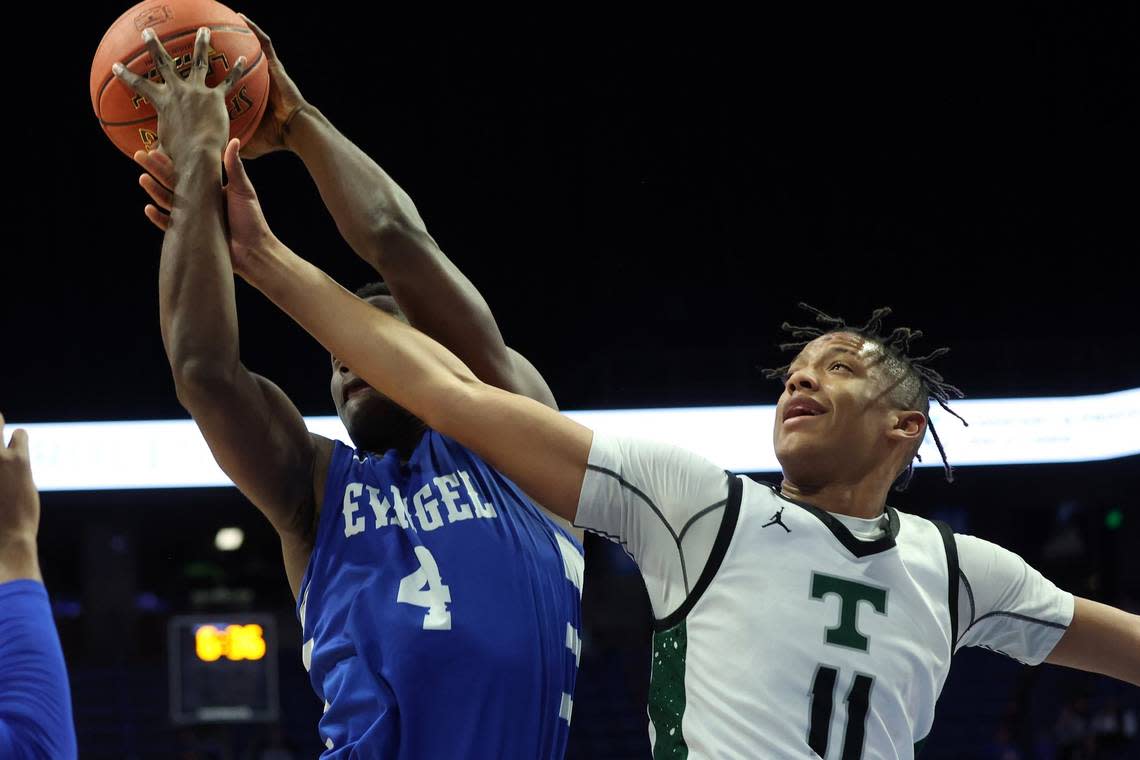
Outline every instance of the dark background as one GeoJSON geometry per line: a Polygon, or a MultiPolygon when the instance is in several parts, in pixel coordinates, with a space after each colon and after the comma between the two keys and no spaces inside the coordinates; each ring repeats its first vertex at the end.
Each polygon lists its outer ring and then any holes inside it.
{"type": "MultiPolygon", "coordinates": [[[[252,2],[240,7],[267,30],[301,91],[411,192],[437,241],[488,297],[508,341],[542,369],[564,409],[773,402],[777,391],[756,369],[781,364],[779,325],[802,299],[856,322],[882,304],[931,338],[916,348],[953,347],[938,369],[973,397],[1087,394],[1140,386],[1136,317],[1137,192],[1136,7],[837,12],[822,7],[758,16],[687,6],[620,17],[611,9],[562,8],[551,14],[428,10],[420,17],[368,4],[289,8],[280,3],[252,2]]],[[[146,223],[136,169],[100,132],[85,88],[97,40],[126,4],[90,3],[19,20],[12,84],[21,95],[9,120],[13,244],[0,271],[0,312],[8,344],[0,359],[0,409],[14,422],[181,417],[158,334],[156,282],[160,234],[146,223]]],[[[233,488],[159,492],[48,493],[43,496],[42,557],[71,673],[84,757],[257,757],[273,727],[174,729],[165,724],[165,623],[173,613],[251,608],[278,614],[282,642],[280,739],[302,757],[319,753],[315,724],[320,712],[300,664],[296,627],[275,537],[253,508],[233,488]],[[224,523],[246,528],[247,546],[231,556],[213,550],[213,533],[224,523]]],[[[1140,465],[1134,458],[1109,463],[963,470],[952,487],[927,469],[894,505],[1007,545],[1071,591],[1137,611],[1140,465]],[[1114,508],[1125,518],[1114,532],[1103,519],[1114,508]]],[[[1047,666],[1031,670],[988,652],[958,655],[925,756],[1112,757],[1111,732],[1086,738],[1114,697],[1136,707],[1138,690],[1047,666]]],[[[641,582],[603,543],[588,546],[587,628],[570,754],[576,757],[645,757],[646,619],[641,582]]],[[[298,159],[279,153],[248,166],[278,237],[350,287],[372,278],[339,237],[298,159]]],[[[238,287],[245,363],[280,384],[305,414],[332,414],[326,354],[244,283],[238,287]]]]}

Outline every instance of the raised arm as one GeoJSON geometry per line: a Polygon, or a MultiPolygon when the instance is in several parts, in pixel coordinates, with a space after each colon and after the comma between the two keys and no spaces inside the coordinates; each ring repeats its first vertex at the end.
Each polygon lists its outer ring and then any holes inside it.
{"type": "Polygon", "coordinates": [[[76,757],[76,743],[67,673],[47,594],[40,573],[36,543],[40,509],[39,498],[31,476],[27,431],[15,430],[5,446],[4,419],[0,413],[0,632],[0,742],[0,758],[46,757],[67,759],[76,757]]]}
{"type": "MultiPolygon", "coordinates": [[[[227,140],[229,124],[225,106],[225,91],[240,77],[242,62],[238,61],[226,82],[214,89],[205,86],[205,57],[209,42],[209,30],[200,30],[195,47],[195,65],[186,81],[175,74],[170,58],[149,29],[143,37],[166,84],[154,84],[116,64],[115,74],[156,106],[162,146],[179,168],[168,227],[162,247],[159,278],[161,332],[179,400],[195,420],[220,467],[271,522],[281,536],[290,582],[296,592],[304,565],[319,481],[332,449],[328,440],[310,435],[299,412],[276,385],[250,371],[241,363],[233,277],[224,222],[220,156],[227,140]]],[[[240,210],[230,210],[230,236],[241,236],[243,228],[240,210]]]]}
{"type": "MultiPolygon", "coordinates": [[[[262,230],[258,245],[249,247],[230,246],[234,270],[273,301],[335,355],[350,363],[354,371],[376,389],[436,430],[451,437],[478,454],[521,486],[530,496],[560,516],[572,521],[576,512],[592,438],[591,431],[541,403],[481,382],[460,360],[437,341],[354,296],[278,241],[258,214],[262,230]]],[[[225,167],[231,183],[228,192],[231,204],[239,197],[256,207],[257,197],[238,156],[236,139],[225,148],[225,167]]]]}
{"type": "Polygon", "coordinates": [[[411,324],[448,347],[485,382],[527,396],[553,407],[556,401],[540,374],[527,360],[506,346],[489,307],[479,291],[445,255],[427,229],[410,196],[369,156],[335,128],[323,113],[307,102],[286,72],[269,37],[256,24],[243,16],[260,41],[270,69],[271,87],[266,114],[256,134],[241,152],[247,158],[277,150],[288,150],[300,157],[316,184],[341,233],[355,252],[381,275],[411,324]]]}
{"type": "Polygon", "coordinates": [[[27,580],[42,583],[36,540],[38,530],[40,510],[39,496],[32,479],[27,432],[21,429],[13,431],[10,442],[5,443],[4,429],[5,419],[0,413],[0,584],[18,580],[27,580]]]}

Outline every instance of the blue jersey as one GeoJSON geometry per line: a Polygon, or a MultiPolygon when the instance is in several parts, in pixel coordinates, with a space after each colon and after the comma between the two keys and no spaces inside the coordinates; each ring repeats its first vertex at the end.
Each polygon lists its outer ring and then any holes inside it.
{"type": "Polygon", "coordinates": [[[335,443],[313,550],[301,587],[298,610],[303,633],[303,661],[325,710],[319,729],[327,749],[322,758],[526,758],[562,758],[566,747],[579,651],[582,546],[553,523],[515,485],[468,450],[443,435],[428,430],[405,465],[394,450],[378,457],[335,443]]]}
{"type": "Polygon", "coordinates": [[[77,757],[76,742],[67,672],[47,593],[42,583],[27,578],[0,583],[0,759],[17,760],[47,757],[63,760],[77,757]]]}

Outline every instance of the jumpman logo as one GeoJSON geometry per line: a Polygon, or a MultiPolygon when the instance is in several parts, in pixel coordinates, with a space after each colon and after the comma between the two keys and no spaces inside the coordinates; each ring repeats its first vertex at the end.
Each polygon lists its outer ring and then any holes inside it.
{"type": "Polygon", "coordinates": [[[781,507],[779,511],[773,515],[772,519],[767,523],[760,527],[765,528],[775,524],[779,525],[786,530],[785,531],[790,533],[791,531],[782,521],[782,514],[785,507],[781,507]]]}

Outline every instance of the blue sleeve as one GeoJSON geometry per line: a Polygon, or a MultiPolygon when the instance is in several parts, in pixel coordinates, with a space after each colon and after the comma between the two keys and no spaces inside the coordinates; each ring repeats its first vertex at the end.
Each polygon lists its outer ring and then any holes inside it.
{"type": "Polygon", "coordinates": [[[76,758],[77,752],[68,678],[45,587],[36,581],[17,580],[0,584],[0,758],[18,760],[29,758],[76,758]]]}

